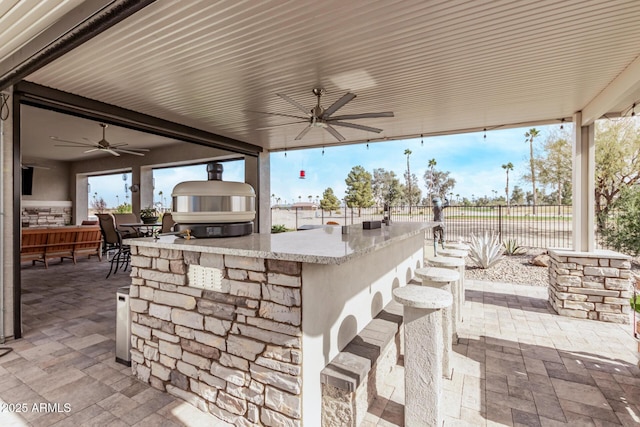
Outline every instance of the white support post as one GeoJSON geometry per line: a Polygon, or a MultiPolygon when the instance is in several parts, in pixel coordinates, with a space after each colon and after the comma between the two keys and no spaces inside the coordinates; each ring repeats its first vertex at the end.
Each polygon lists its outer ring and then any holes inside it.
{"type": "Polygon", "coordinates": [[[270,175],[270,153],[267,151],[262,151],[257,157],[245,156],[245,181],[253,187],[256,193],[256,219],[254,222],[254,232],[268,235],[271,231],[271,207],[270,202],[271,198],[270,175]]]}
{"type": "Polygon", "coordinates": [[[574,251],[593,252],[595,249],[595,232],[594,227],[595,219],[595,127],[593,123],[581,127],[582,116],[579,112],[574,115],[574,132],[572,181],[573,185],[573,247],[574,251]]]}
{"type": "Polygon", "coordinates": [[[132,171],[132,184],[130,185],[138,184],[139,188],[138,193],[131,191],[132,202],[137,199],[139,204],[137,209],[132,210],[138,216],[141,209],[142,209],[152,206],[154,201],[154,193],[153,170],[151,167],[145,167],[135,166],[132,171]]]}

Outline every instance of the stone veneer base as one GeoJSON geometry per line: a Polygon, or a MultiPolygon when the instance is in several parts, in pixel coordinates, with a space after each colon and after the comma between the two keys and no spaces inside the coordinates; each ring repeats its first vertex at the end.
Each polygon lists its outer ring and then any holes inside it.
{"type": "Polygon", "coordinates": [[[132,371],[141,380],[160,390],[170,393],[228,422],[241,426],[301,426],[302,355],[301,350],[301,266],[299,262],[245,258],[234,256],[132,246],[132,285],[130,291],[130,307],[132,314],[132,371]],[[195,288],[187,283],[187,274],[191,265],[217,269],[222,273],[215,290],[195,288]]]}
{"type": "Polygon", "coordinates": [[[549,301],[553,308],[559,315],[571,317],[626,324],[630,322],[629,314],[631,309],[629,302],[632,294],[630,257],[620,253],[604,250],[592,252],[580,252],[561,249],[549,249],[550,262],[549,269],[549,301]]]}

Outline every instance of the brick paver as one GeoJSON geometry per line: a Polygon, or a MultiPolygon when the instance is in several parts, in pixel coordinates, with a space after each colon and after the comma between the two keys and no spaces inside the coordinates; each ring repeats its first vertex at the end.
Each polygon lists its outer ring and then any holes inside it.
{"type": "MultiPolygon", "coordinates": [[[[460,341],[454,348],[452,380],[445,380],[444,395],[445,426],[640,426],[640,373],[637,349],[631,326],[567,318],[556,315],[548,304],[546,288],[468,280],[464,312],[465,320],[458,331],[460,341]]],[[[402,412],[403,404],[403,368],[400,362],[389,377],[384,393],[377,397],[362,426],[403,426],[402,412]]]]}

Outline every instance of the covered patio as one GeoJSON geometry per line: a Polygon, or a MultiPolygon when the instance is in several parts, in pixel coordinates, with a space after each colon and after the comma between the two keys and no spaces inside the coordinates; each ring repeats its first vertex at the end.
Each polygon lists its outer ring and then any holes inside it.
{"type": "MultiPolygon", "coordinates": [[[[545,124],[574,124],[573,205],[573,250],[594,252],[594,120],[633,115],[640,98],[640,52],[638,48],[640,5],[633,1],[494,2],[434,2],[412,1],[372,3],[363,1],[314,4],[265,1],[247,3],[194,1],[180,4],[152,1],[47,1],[30,13],[18,2],[0,10],[0,19],[11,30],[1,34],[0,88],[3,92],[3,161],[4,227],[5,291],[2,337],[20,337],[19,273],[12,268],[19,247],[20,175],[23,161],[47,161],[52,152],[52,136],[80,142],[89,135],[87,122],[110,124],[120,131],[117,139],[129,142],[131,149],[165,150],[164,162],[170,165],[172,155],[203,148],[228,150],[230,156],[244,157],[246,181],[256,187],[258,210],[255,230],[270,233],[270,203],[269,154],[294,149],[387,141],[545,124]],[[332,123],[310,112],[317,101],[320,110],[338,114],[332,123]],[[166,143],[196,143],[183,151],[166,143]],[[318,101],[313,90],[325,94],[318,101]],[[155,135],[151,139],[141,137],[140,133],[155,135]]],[[[69,169],[70,198],[74,203],[73,224],[83,221],[83,174],[91,172],[92,163],[69,169]]],[[[141,196],[133,203],[134,211],[149,202],[150,175],[144,167],[134,166],[132,171],[141,196]]],[[[57,162],[78,154],[78,149],[57,147],[57,162]]],[[[93,164],[114,160],[109,153],[98,152],[93,164]]],[[[121,171],[121,163],[110,168],[121,171]]]]}
{"type": "MultiPolygon", "coordinates": [[[[202,157],[244,158],[245,180],[257,190],[255,232],[270,234],[270,153],[316,147],[368,143],[546,124],[573,125],[573,251],[595,255],[594,222],[595,119],[635,116],[640,96],[640,2],[591,0],[495,2],[453,1],[346,2],[210,1],[52,0],[31,11],[20,1],[0,7],[0,24],[9,29],[0,34],[2,213],[0,342],[16,342],[15,351],[0,360],[7,400],[17,396],[37,402],[70,399],[87,412],[83,416],[120,423],[122,408],[176,405],[145,386],[129,383],[126,374],[111,362],[113,314],[107,307],[114,294],[110,286],[91,296],[91,283],[68,272],[54,289],[19,268],[22,167],[24,162],[56,161],[69,188],[55,192],[55,202],[73,202],[72,224],[85,219],[87,173],[130,170],[140,191],[133,209],[147,204],[152,184],[147,163],[121,163],[102,147],[93,158],[76,158],[69,147],[53,150],[52,136],[82,142],[91,126],[105,122],[121,132],[113,142],[128,141],[132,149],[149,149],[160,165],[187,161],[204,149],[202,157]],[[50,388],[45,378],[56,373],[55,358],[68,355],[78,387],[96,377],[102,394],[84,400],[67,387],[50,388]],[[80,310],[57,300],[67,292],[87,298],[80,310]],[[76,311],[90,321],[87,329],[76,321],[76,311]],[[123,380],[112,385],[106,371],[123,380]],[[138,389],[152,397],[135,399],[138,389]],[[45,300],[57,301],[50,312],[45,300]]],[[[502,284],[475,284],[470,285],[453,380],[446,383],[449,425],[574,425],[638,423],[638,391],[635,344],[625,326],[557,317],[537,290],[502,284]]],[[[403,400],[397,381],[390,380],[388,395],[381,396],[366,420],[377,425],[398,425],[403,400]]],[[[170,409],[160,409],[160,422],[181,424],[170,409]]],[[[77,424],[79,415],[60,413],[57,421],[77,424]]],[[[48,425],[52,418],[30,413],[34,424],[48,425]]]]}

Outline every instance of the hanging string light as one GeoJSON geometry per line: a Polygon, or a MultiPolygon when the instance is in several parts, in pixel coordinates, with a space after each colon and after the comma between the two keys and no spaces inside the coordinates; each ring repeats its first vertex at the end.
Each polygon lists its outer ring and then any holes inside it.
{"type": "Polygon", "coordinates": [[[366,147],[367,151],[369,148],[369,140],[367,140],[366,147]]]}
{"type": "Polygon", "coordinates": [[[564,124],[565,120],[563,117],[561,120],[561,124],[560,128],[561,130],[564,129],[564,124]]]}
{"type": "Polygon", "coordinates": [[[324,156],[325,150],[324,145],[322,148],[322,156],[324,156]]]}
{"type": "Polygon", "coordinates": [[[636,103],[633,103],[631,111],[631,117],[634,117],[635,115],[635,109],[636,103]]]}
{"type": "Polygon", "coordinates": [[[423,138],[423,134],[421,134],[421,146],[425,145],[424,144],[423,138]]]}
{"type": "Polygon", "coordinates": [[[484,135],[483,137],[486,141],[486,136],[487,138],[486,133],[487,129],[486,128],[482,129],[484,130],[484,135]]]}

